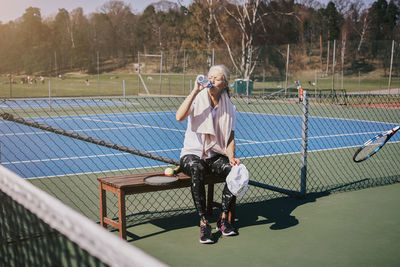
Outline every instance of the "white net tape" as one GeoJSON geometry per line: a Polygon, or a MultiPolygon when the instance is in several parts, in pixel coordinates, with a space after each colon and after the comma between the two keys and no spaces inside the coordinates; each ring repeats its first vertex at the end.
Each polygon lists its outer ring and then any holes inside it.
{"type": "Polygon", "coordinates": [[[92,255],[96,257],[106,264],[112,266],[165,266],[164,264],[135,247],[130,245],[120,238],[104,229],[95,223],[62,203],[58,200],[39,189],[4,167],[0,165],[0,190],[2,191],[54,229],[58,231],[92,255]]]}

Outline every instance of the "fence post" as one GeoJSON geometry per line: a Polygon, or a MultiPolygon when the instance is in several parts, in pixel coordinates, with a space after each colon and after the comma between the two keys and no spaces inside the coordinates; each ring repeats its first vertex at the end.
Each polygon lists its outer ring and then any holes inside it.
{"type": "Polygon", "coordinates": [[[388,85],[388,94],[390,95],[391,84],[392,72],[393,59],[394,49],[394,45],[395,43],[393,39],[392,41],[391,57],[390,64],[389,78],[388,85]]]}
{"type": "Polygon", "coordinates": [[[186,50],[182,51],[184,52],[183,69],[183,95],[185,95],[185,86],[186,70],[186,50]]]}
{"type": "Polygon", "coordinates": [[[51,98],[52,97],[51,94],[52,89],[51,86],[51,81],[49,78],[49,109],[51,110],[52,105],[51,98]]]}
{"type": "Polygon", "coordinates": [[[336,38],[333,43],[333,47],[332,64],[332,87],[331,91],[332,95],[334,94],[335,80],[335,71],[336,57],[335,59],[336,55],[335,56],[336,52],[336,38]]]}
{"type": "Polygon", "coordinates": [[[160,96],[162,93],[162,75],[163,71],[162,73],[163,58],[163,53],[161,50],[160,55],[160,96]]]}
{"type": "Polygon", "coordinates": [[[11,72],[10,71],[9,84],[9,90],[10,94],[9,92],[10,98],[12,98],[12,89],[13,77],[11,72]]]}
{"type": "Polygon", "coordinates": [[[285,98],[287,94],[288,84],[288,80],[289,64],[290,49],[290,45],[288,44],[287,48],[287,52],[286,67],[286,72],[285,87],[285,98]]]}
{"type": "Polygon", "coordinates": [[[306,192],[307,168],[307,159],[308,137],[308,95],[307,90],[303,90],[303,104],[302,109],[303,107],[302,124],[302,150],[301,155],[302,159],[301,174],[300,187],[300,191],[301,195],[305,196],[306,192]]]}
{"type": "Polygon", "coordinates": [[[124,79],[123,81],[123,85],[122,83],[123,87],[123,97],[125,101],[126,99],[126,83],[124,79]]]}
{"type": "Polygon", "coordinates": [[[138,52],[138,97],[140,94],[140,52],[138,52]]]}
{"type": "Polygon", "coordinates": [[[98,50],[96,54],[97,54],[96,58],[97,56],[97,84],[98,96],[100,96],[100,83],[99,68],[99,53],[98,50]]]}

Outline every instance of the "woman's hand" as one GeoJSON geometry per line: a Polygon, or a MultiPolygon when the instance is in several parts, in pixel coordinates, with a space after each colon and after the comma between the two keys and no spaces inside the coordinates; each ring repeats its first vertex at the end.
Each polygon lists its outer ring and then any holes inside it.
{"type": "Polygon", "coordinates": [[[229,161],[232,166],[235,166],[240,164],[240,159],[238,158],[232,157],[234,158],[229,158],[229,161]]]}
{"type": "Polygon", "coordinates": [[[190,108],[195,98],[199,92],[205,88],[207,87],[203,86],[202,86],[196,81],[193,89],[185,99],[184,101],[178,109],[176,113],[176,120],[178,121],[182,121],[186,119],[189,115],[191,111],[190,108]]]}
{"type": "Polygon", "coordinates": [[[198,83],[197,80],[196,80],[193,90],[196,94],[200,92],[201,91],[207,87],[205,86],[204,86],[198,83]]]}

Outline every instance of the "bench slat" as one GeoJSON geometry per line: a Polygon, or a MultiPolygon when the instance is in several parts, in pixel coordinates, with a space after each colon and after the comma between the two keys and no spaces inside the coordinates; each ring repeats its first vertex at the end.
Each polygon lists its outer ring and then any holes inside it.
{"type": "MultiPolygon", "coordinates": [[[[150,176],[159,175],[163,175],[163,172],[157,171],[159,172],[154,172],[137,174],[117,176],[100,178],[97,178],[100,182],[111,187],[121,189],[128,190],[128,192],[147,192],[163,190],[178,188],[187,187],[191,186],[191,181],[190,177],[182,173],[177,174],[178,181],[173,183],[169,185],[161,186],[149,185],[144,183],[143,179],[150,176]],[[133,189],[135,191],[129,191],[133,189]]],[[[226,178],[211,176],[207,176],[205,179],[205,185],[212,181],[212,183],[217,183],[224,182],[226,178]]]]}

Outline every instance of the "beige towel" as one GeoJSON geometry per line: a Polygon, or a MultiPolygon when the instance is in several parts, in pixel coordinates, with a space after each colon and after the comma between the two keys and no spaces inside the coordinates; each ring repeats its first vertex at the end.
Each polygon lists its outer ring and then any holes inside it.
{"type": "Polygon", "coordinates": [[[216,111],[214,121],[211,112],[212,111],[211,100],[206,89],[201,91],[196,97],[194,104],[192,127],[192,131],[202,134],[203,150],[202,158],[206,157],[210,150],[214,151],[220,154],[226,155],[226,149],[232,128],[233,118],[233,106],[226,91],[222,92],[216,111]]]}

